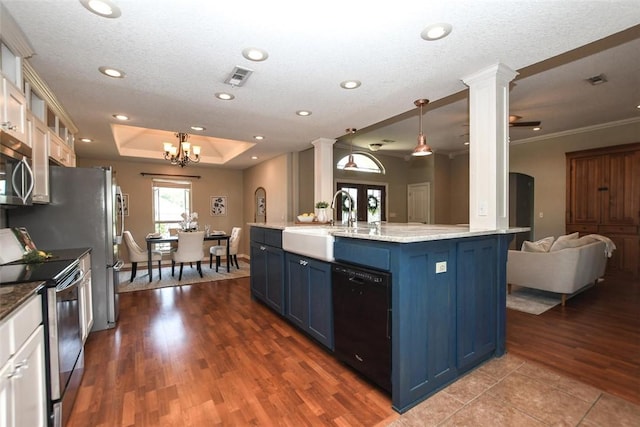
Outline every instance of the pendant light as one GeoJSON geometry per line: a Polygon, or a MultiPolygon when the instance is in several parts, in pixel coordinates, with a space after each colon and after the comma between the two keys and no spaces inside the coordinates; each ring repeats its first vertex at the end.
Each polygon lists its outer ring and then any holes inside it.
{"type": "MultiPolygon", "coordinates": [[[[358,170],[358,167],[354,160],[353,153],[353,142],[351,139],[351,150],[350,154],[348,158],[348,161],[343,168],[343,170],[349,170],[351,171],[358,170]]],[[[345,131],[349,134],[353,135],[355,133],[357,129],[353,128],[347,128],[345,131]]]]}
{"type": "Polygon", "coordinates": [[[433,153],[431,148],[427,145],[426,141],[426,137],[423,133],[422,126],[423,106],[428,104],[430,100],[424,99],[419,99],[413,102],[415,105],[420,108],[419,122],[419,126],[418,145],[414,149],[412,153],[413,156],[425,156],[430,155],[433,153]]]}

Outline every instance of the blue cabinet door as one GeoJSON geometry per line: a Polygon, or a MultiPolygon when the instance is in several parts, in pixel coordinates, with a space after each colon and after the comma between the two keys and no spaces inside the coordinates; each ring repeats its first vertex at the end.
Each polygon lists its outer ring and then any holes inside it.
{"type": "Polygon", "coordinates": [[[266,302],[267,269],[266,246],[260,243],[252,241],[250,245],[250,254],[251,258],[250,269],[250,284],[252,296],[266,302]]]}
{"type": "Polygon", "coordinates": [[[266,246],[266,264],[267,268],[266,283],[266,302],[270,305],[280,314],[284,314],[284,251],[279,248],[268,246],[266,246]]]}
{"type": "Polygon", "coordinates": [[[285,315],[293,324],[304,330],[307,330],[308,309],[307,311],[308,291],[308,271],[307,267],[308,261],[304,258],[295,254],[287,253],[285,257],[286,271],[286,295],[287,293],[285,315]]]}
{"type": "Polygon", "coordinates": [[[294,324],[322,344],[333,350],[333,319],[331,285],[331,264],[291,253],[286,253],[285,259],[286,271],[286,303],[285,316],[294,324]]]}
{"type": "Polygon", "coordinates": [[[332,297],[331,265],[328,263],[310,259],[308,266],[309,289],[308,308],[308,332],[317,340],[332,350],[334,349],[333,336],[333,320],[332,297]]]}
{"type": "Polygon", "coordinates": [[[495,238],[460,241],[457,250],[457,310],[458,314],[457,325],[457,352],[458,356],[457,365],[459,370],[463,371],[475,366],[479,362],[493,354],[496,348],[497,304],[497,254],[495,238]]]}

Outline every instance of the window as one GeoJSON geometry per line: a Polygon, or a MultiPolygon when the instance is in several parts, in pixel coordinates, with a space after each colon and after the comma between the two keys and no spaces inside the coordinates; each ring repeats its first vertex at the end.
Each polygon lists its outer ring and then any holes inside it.
{"type": "MultiPolygon", "coordinates": [[[[170,228],[179,228],[179,223],[183,220],[182,213],[191,213],[191,183],[187,181],[182,181],[154,179],[152,184],[153,186],[153,219],[155,232],[167,235],[170,228]]],[[[167,250],[169,245],[166,245],[166,248],[162,247],[161,250],[167,250]]]]}
{"type": "MultiPolygon", "coordinates": [[[[354,161],[358,167],[357,172],[378,173],[385,174],[385,169],[381,162],[371,154],[354,152],[353,155],[354,161]]],[[[340,170],[344,169],[345,164],[348,162],[348,155],[337,161],[336,168],[340,170]]]]}
{"type": "MultiPolygon", "coordinates": [[[[337,182],[337,190],[344,190],[348,192],[354,202],[352,210],[354,217],[359,221],[369,222],[380,221],[386,221],[386,187],[383,185],[361,184],[342,182],[337,182]]],[[[346,224],[349,210],[349,199],[343,194],[338,199],[336,205],[336,220],[346,224]]]]}

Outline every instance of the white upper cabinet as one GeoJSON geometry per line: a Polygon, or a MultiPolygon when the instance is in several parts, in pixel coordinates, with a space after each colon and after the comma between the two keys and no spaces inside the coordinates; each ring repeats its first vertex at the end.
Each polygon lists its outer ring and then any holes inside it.
{"type": "Polygon", "coordinates": [[[28,144],[26,133],[26,100],[24,94],[12,83],[5,77],[3,77],[2,86],[2,93],[0,103],[0,124],[3,130],[9,133],[17,139],[28,144]]]}
{"type": "Polygon", "coordinates": [[[49,131],[45,124],[34,115],[29,112],[27,114],[27,124],[28,138],[32,147],[32,159],[34,175],[34,188],[32,198],[34,203],[47,203],[50,201],[49,184],[49,131]]]}

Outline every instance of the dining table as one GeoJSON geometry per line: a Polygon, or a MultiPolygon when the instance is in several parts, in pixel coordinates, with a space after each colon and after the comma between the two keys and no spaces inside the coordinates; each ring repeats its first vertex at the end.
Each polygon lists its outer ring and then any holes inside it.
{"type": "MultiPolygon", "coordinates": [[[[147,266],[149,274],[149,282],[152,282],[152,249],[154,245],[161,243],[167,243],[178,242],[178,235],[172,235],[170,236],[162,236],[158,237],[148,236],[145,238],[147,246],[147,266]]],[[[217,241],[219,246],[223,240],[227,241],[226,247],[227,267],[227,272],[230,272],[229,253],[229,243],[230,235],[217,233],[213,233],[204,236],[204,241],[217,241]]]]}

